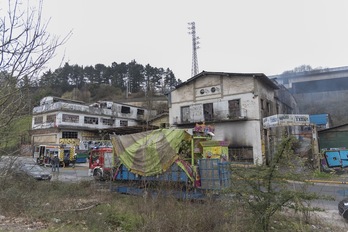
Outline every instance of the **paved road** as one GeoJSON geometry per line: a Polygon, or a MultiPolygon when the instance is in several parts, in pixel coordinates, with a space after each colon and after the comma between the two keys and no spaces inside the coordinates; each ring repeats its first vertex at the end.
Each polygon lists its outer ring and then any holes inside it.
{"type": "MultiPolygon", "coordinates": [[[[93,180],[93,177],[89,177],[88,174],[88,163],[76,163],[75,168],[71,167],[65,167],[67,168],[60,167],[59,172],[52,172],[52,171],[51,167],[44,167],[46,170],[51,172],[53,176],[52,181],[76,182],[83,180],[93,180]]],[[[35,163],[35,161],[30,157],[18,157],[18,160],[23,163],[35,163]]]]}

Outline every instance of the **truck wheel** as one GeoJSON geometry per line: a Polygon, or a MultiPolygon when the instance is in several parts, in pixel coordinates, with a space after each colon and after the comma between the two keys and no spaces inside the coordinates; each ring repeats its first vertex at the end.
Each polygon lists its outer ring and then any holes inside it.
{"type": "Polygon", "coordinates": [[[93,175],[96,180],[103,180],[102,174],[101,170],[94,170],[94,171],[93,175]]]}

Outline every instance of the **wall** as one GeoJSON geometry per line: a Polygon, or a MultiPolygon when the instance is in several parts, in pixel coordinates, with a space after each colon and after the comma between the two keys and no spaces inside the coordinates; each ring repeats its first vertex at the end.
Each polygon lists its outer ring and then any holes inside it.
{"type": "Polygon", "coordinates": [[[340,148],[344,147],[348,149],[348,125],[340,127],[322,131],[318,131],[319,141],[319,145],[320,149],[329,148],[340,148]]]}
{"type": "Polygon", "coordinates": [[[262,163],[262,153],[260,127],[260,121],[241,121],[239,122],[230,122],[215,124],[215,135],[214,140],[221,140],[229,142],[229,147],[252,147],[253,151],[254,163],[262,163]]]}
{"type": "Polygon", "coordinates": [[[299,112],[306,114],[329,114],[332,121],[332,126],[338,126],[344,124],[348,122],[347,115],[348,109],[348,105],[343,103],[348,99],[348,91],[334,91],[332,92],[323,92],[303,94],[295,94],[294,96],[297,100],[299,107],[299,112]]]}
{"type": "MultiPolygon", "coordinates": [[[[195,114],[191,115],[197,122],[204,120],[203,113],[202,104],[209,103],[213,103],[214,113],[221,114],[222,119],[227,119],[228,111],[228,100],[240,99],[241,108],[245,110],[246,116],[247,118],[259,120],[260,119],[258,110],[259,106],[258,100],[253,93],[254,79],[251,77],[222,77],[214,75],[210,76],[203,76],[186,84],[171,92],[172,96],[171,97],[172,101],[171,108],[169,108],[169,116],[170,114],[169,122],[171,125],[176,122],[181,120],[181,107],[186,106],[190,106],[190,112],[194,110],[195,114]],[[213,87],[220,90],[217,90],[213,93],[208,91],[213,87]],[[206,90],[206,93],[201,94],[201,89],[206,90]]],[[[265,91],[265,95],[268,94],[269,91],[265,91]]]]}
{"type": "Polygon", "coordinates": [[[214,140],[219,140],[228,141],[231,147],[235,148],[252,147],[254,163],[259,163],[263,162],[262,153],[261,127],[260,104],[260,98],[257,94],[261,94],[264,99],[274,102],[274,91],[267,86],[260,83],[251,76],[237,77],[217,76],[212,75],[210,76],[202,76],[171,92],[172,105],[169,109],[169,121],[171,125],[178,119],[181,124],[181,107],[186,106],[190,106],[191,119],[194,119],[194,122],[200,122],[204,120],[203,115],[203,104],[208,103],[213,103],[214,114],[220,113],[223,120],[228,120],[228,112],[229,106],[227,101],[240,99],[240,107],[246,111],[246,117],[244,121],[226,121],[222,122],[214,121],[215,131],[215,135],[214,140]],[[221,89],[213,93],[210,91],[212,87],[221,89]],[[259,83],[256,94],[255,83],[259,83]]]}

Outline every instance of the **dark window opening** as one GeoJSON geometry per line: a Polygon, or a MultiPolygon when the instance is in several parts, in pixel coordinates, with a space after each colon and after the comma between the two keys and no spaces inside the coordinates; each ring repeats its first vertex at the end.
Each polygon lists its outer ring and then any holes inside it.
{"type": "Polygon", "coordinates": [[[206,103],[208,104],[203,104],[203,108],[204,118],[205,121],[212,121],[214,117],[213,118],[214,114],[213,107],[213,103],[206,103]]]}
{"type": "Polygon", "coordinates": [[[260,102],[261,110],[264,110],[264,100],[262,99],[260,99],[260,102]]]}
{"type": "Polygon", "coordinates": [[[121,113],[124,113],[129,114],[130,112],[130,107],[122,106],[121,109],[121,113]]]}
{"type": "Polygon", "coordinates": [[[241,115],[240,103],[240,99],[235,99],[237,100],[232,100],[228,101],[229,108],[229,112],[228,117],[230,119],[236,119],[240,117],[241,115]]]}
{"type": "Polygon", "coordinates": [[[269,102],[267,102],[267,113],[270,114],[271,114],[271,103],[269,102]]]}
{"type": "Polygon", "coordinates": [[[115,121],[114,119],[108,119],[102,118],[102,120],[101,120],[103,125],[106,125],[113,126],[115,121]]]}
{"type": "Polygon", "coordinates": [[[128,121],[126,120],[120,120],[120,126],[128,126],[128,121]]]}
{"type": "Polygon", "coordinates": [[[63,131],[62,134],[62,138],[78,138],[78,132],[67,131],[63,131]]]}
{"type": "Polygon", "coordinates": [[[183,106],[185,107],[181,107],[181,121],[184,122],[189,122],[190,120],[190,110],[189,106],[183,106]]]}
{"type": "Polygon", "coordinates": [[[63,114],[62,117],[62,121],[64,122],[79,123],[79,116],[77,115],[63,114]]]}
{"type": "Polygon", "coordinates": [[[53,115],[47,115],[46,122],[49,123],[54,123],[56,120],[56,115],[55,114],[53,115]]]}
{"type": "Polygon", "coordinates": [[[98,118],[92,117],[84,117],[84,123],[87,124],[98,124],[98,118]]]}
{"type": "Polygon", "coordinates": [[[40,117],[35,117],[34,120],[34,124],[39,124],[43,123],[43,116],[38,116],[40,117]]]}
{"type": "Polygon", "coordinates": [[[231,162],[248,163],[254,163],[253,154],[253,148],[251,147],[229,147],[228,150],[229,154],[229,158],[231,162]]]}
{"type": "Polygon", "coordinates": [[[137,115],[144,115],[144,110],[142,109],[137,109],[137,115]]]}

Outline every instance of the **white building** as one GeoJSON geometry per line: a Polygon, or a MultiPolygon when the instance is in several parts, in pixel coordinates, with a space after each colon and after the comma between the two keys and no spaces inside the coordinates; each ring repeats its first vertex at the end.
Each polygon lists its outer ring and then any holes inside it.
{"type": "Polygon", "coordinates": [[[142,131],[144,123],[148,120],[148,112],[146,109],[125,104],[106,101],[101,101],[88,106],[83,102],[63,99],[49,96],[42,99],[39,106],[33,108],[32,128],[31,132],[33,145],[46,144],[59,144],[66,143],[66,139],[74,140],[75,143],[92,140],[100,140],[110,132],[117,132],[118,134],[142,131]]]}
{"type": "Polygon", "coordinates": [[[181,128],[192,128],[197,123],[204,122],[215,127],[215,140],[223,140],[229,142],[229,155],[232,160],[238,162],[261,163],[266,160],[265,142],[266,132],[263,128],[262,123],[263,118],[274,114],[285,113],[295,113],[296,103],[289,93],[284,89],[280,88],[276,83],[263,74],[253,73],[238,73],[206,72],[202,72],[176,87],[169,95],[169,122],[171,126],[175,126],[181,128]]]}

